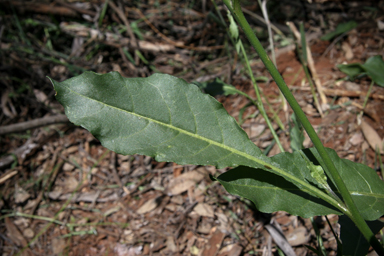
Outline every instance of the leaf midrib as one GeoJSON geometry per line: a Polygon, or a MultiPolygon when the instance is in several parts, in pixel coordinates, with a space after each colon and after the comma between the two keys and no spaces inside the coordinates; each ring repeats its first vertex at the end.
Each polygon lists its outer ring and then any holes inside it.
{"type": "MultiPolygon", "coordinates": [[[[342,206],[333,198],[328,195],[317,188],[303,181],[288,173],[276,166],[271,163],[266,162],[260,159],[233,148],[226,145],[204,137],[179,128],[169,124],[161,122],[157,120],[141,115],[113,106],[107,104],[103,102],[89,97],[81,94],[76,91],[72,90],[68,86],[63,86],[73,93],[79,96],[96,102],[107,107],[121,111],[146,120],[174,130],[184,134],[191,137],[204,141],[208,143],[224,149],[235,154],[239,155],[243,157],[259,164],[270,168],[265,168],[265,170],[272,171],[267,169],[271,168],[273,170],[279,175],[289,180],[294,181],[300,184],[305,187],[310,191],[318,196],[327,202],[333,205],[343,211],[347,210],[342,206]]],[[[248,166],[252,168],[258,168],[255,166],[248,166]]]]}
{"type": "MultiPolygon", "coordinates": [[[[274,166],[270,163],[264,161],[251,155],[245,153],[237,149],[235,149],[226,145],[207,138],[172,125],[142,115],[107,104],[103,102],[89,97],[81,94],[76,91],[72,90],[66,86],[66,88],[73,93],[79,96],[93,101],[105,106],[105,107],[109,107],[118,111],[124,112],[143,119],[147,120],[147,121],[156,123],[160,125],[174,130],[178,132],[197,139],[204,141],[208,143],[222,148],[232,153],[234,153],[262,165],[266,165],[269,167],[279,168],[274,166]]],[[[255,167],[254,165],[249,167],[255,167]]]]}

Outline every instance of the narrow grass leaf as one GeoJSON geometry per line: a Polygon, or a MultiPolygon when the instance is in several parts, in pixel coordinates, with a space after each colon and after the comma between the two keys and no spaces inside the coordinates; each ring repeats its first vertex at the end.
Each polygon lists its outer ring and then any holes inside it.
{"type": "Polygon", "coordinates": [[[330,40],[339,35],[347,32],[351,30],[356,27],[357,27],[357,22],[355,21],[351,21],[347,22],[338,24],[335,30],[321,37],[321,40],[330,40]]]}

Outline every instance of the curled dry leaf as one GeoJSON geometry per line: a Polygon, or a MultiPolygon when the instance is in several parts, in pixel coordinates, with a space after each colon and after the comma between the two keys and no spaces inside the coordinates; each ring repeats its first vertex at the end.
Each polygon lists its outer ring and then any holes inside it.
{"type": "Polygon", "coordinates": [[[162,196],[151,199],[142,205],[137,211],[138,214],[144,214],[153,210],[159,205],[162,200],[162,196]]]}
{"type": "Polygon", "coordinates": [[[206,256],[217,255],[226,234],[222,232],[218,229],[216,229],[209,240],[202,252],[201,255],[202,256],[206,256]]]}
{"type": "Polygon", "coordinates": [[[224,247],[219,251],[218,256],[237,256],[242,254],[243,248],[240,246],[236,244],[230,244],[224,247]]]}
{"type": "Polygon", "coordinates": [[[210,217],[214,218],[214,212],[213,208],[209,204],[203,203],[198,203],[194,208],[194,212],[196,212],[199,216],[210,217]]]}
{"type": "Polygon", "coordinates": [[[364,142],[364,137],[363,139],[362,133],[358,132],[356,134],[355,132],[352,136],[349,140],[349,141],[352,145],[356,146],[364,142]]]}
{"type": "Polygon", "coordinates": [[[378,134],[368,123],[363,120],[362,119],[361,128],[365,138],[370,146],[375,150],[376,150],[376,147],[380,152],[382,154],[384,154],[384,148],[383,141],[378,134]]]}
{"type": "Polygon", "coordinates": [[[346,59],[349,60],[353,59],[354,55],[351,47],[347,42],[343,42],[342,46],[342,50],[344,51],[346,59]]]}
{"type": "Polygon", "coordinates": [[[170,252],[174,252],[173,253],[177,251],[177,247],[175,243],[175,241],[173,237],[174,236],[167,236],[167,242],[166,240],[167,248],[170,252]]]}
{"type": "Polygon", "coordinates": [[[23,203],[29,199],[31,197],[30,194],[17,184],[15,184],[15,191],[14,196],[16,204],[17,203],[23,203]]]}
{"type": "Polygon", "coordinates": [[[301,245],[306,243],[310,240],[310,236],[307,231],[305,227],[301,226],[293,230],[293,231],[286,235],[287,240],[291,246],[296,246],[301,245]]]}
{"type": "Polygon", "coordinates": [[[204,167],[200,167],[202,168],[197,168],[197,169],[190,172],[187,172],[179,176],[171,181],[170,182],[166,190],[166,194],[170,196],[178,195],[186,191],[191,187],[194,186],[202,180],[208,172],[207,171],[204,167]]]}
{"type": "MultiPolygon", "coordinates": [[[[13,244],[15,244],[21,247],[27,247],[24,252],[19,253],[19,255],[25,256],[29,256],[34,255],[29,247],[26,246],[28,246],[28,242],[16,226],[11,220],[11,219],[7,217],[4,221],[6,229],[7,229],[7,240],[11,240],[13,244]]],[[[5,235],[4,233],[3,237],[5,235]]]]}
{"type": "Polygon", "coordinates": [[[55,255],[60,255],[64,250],[66,246],[66,240],[64,238],[56,237],[51,240],[51,244],[52,250],[55,255]]]}

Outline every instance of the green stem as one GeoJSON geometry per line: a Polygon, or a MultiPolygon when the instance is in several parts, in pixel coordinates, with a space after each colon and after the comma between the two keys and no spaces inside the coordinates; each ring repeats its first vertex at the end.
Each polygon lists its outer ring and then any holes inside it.
{"type": "MultiPolygon", "coordinates": [[[[253,84],[255,92],[257,97],[257,101],[256,101],[251,97],[247,94],[242,92],[236,89],[236,91],[238,91],[238,94],[242,95],[249,99],[258,109],[265,120],[281,152],[285,152],[285,151],[275,131],[262,103],[262,101],[255,77],[254,77],[252,69],[250,64],[243,44],[240,38],[238,38],[241,51],[244,58],[245,64],[248,70],[249,75],[253,84]]],[[[215,7],[219,17],[222,23],[225,24],[225,21],[222,16],[215,2],[216,1],[212,1],[215,7]]],[[[227,28],[227,32],[229,35],[229,37],[234,47],[235,45],[236,47],[236,43],[231,35],[227,28]]]]}
{"type": "Polygon", "coordinates": [[[240,5],[239,0],[224,0],[224,2],[242,28],[248,39],[259,55],[260,58],[268,70],[286,99],[304,127],[320,156],[325,164],[324,169],[328,170],[345,202],[348,209],[345,213],[356,225],[370,244],[380,255],[384,255],[384,248],[376,238],[366,223],[355,205],[347,188],[340,176],[335,166],[330,158],[311,124],[290,91],[282,77],[270,59],[245,18],[240,5]]]}
{"type": "Polygon", "coordinates": [[[277,144],[281,152],[285,152],[285,151],[280,141],[278,136],[271,123],[262,103],[262,101],[258,87],[255,79],[246,53],[242,42],[239,38],[240,47],[251,79],[254,87],[255,92],[257,97],[257,101],[252,100],[253,104],[257,107],[265,120],[277,144]]]}
{"type": "Polygon", "coordinates": [[[307,79],[310,86],[312,95],[316,106],[317,107],[320,114],[323,118],[323,113],[321,107],[321,106],[316,95],[315,88],[315,87],[312,81],[310,74],[309,75],[307,56],[307,47],[304,29],[304,25],[302,21],[300,24],[300,26],[301,44],[302,54],[301,63],[307,79]]]}

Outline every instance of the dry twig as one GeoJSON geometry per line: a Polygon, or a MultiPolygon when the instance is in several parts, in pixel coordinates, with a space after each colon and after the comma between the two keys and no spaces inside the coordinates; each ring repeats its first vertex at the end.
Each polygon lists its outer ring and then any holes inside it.
{"type": "Polygon", "coordinates": [[[201,51],[208,51],[220,49],[224,48],[224,46],[223,45],[213,46],[197,46],[199,47],[191,46],[186,46],[182,43],[179,43],[174,41],[163,34],[155,27],[139,9],[135,8],[134,10],[139,14],[140,18],[142,18],[149,27],[163,39],[170,44],[177,47],[190,50],[201,51]]]}
{"type": "Polygon", "coordinates": [[[58,123],[65,123],[69,122],[68,118],[64,115],[56,115],[54,116],[50,116],[37,119],[29,121],[19,123],[0,127],[0,135],[2,135],[10,133],[20,132],[31,129],[58,123]]]}
{"type": "MultiPolygon", "coordinates": [[[[313,79],[315,83],[316,87],[321,99],[322,105],[326,105],[327,104],[327,100],[325,94],[324,94],[322,85],[316,70],[313,59],[312,54],[309,47],[308,46],[306,50],[307,52],[307,58],[308,66],[311,72],[313,79]]],[[[301,36],[299,32],[293,22],[287,22],[287,24],[291,29],[298,40],[300,43],[301,37],[301,36]]]]}
{"type": "MultiPolygon", "coordinates": [[[[114,4],[113,1],[109,1],[108,3],[111,8],[117,13],[119,17],[123,22],[126,28],[128,36],[129,36],[131,41],[134,46],[140,49],[140,47],[132,30],[130,24],[123,11],[114,4]]],[[[135,54],[135,64],[138,65],[139,63],[139,58],[137,54],[135,54]]]]}

